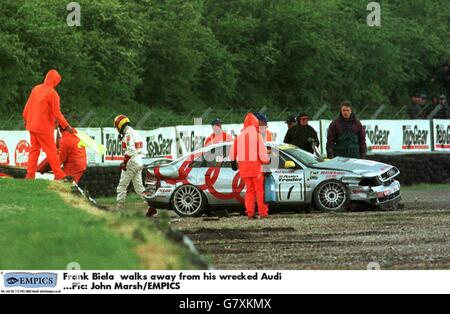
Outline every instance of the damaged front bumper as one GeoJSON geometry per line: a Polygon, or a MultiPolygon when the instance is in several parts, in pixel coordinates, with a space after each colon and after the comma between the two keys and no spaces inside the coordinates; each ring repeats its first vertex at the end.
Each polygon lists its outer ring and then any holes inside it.
{"type": "Polygon", "coordinates": [[[385,207],[389,207],[396,206],[401,203],[401,184],[397,181],[393,180],[390,185],[383,185],[375,187],[366,187],[356,186],[350,188],[352,201],[360,201],[368,203],[373,206],[385,207]]]}

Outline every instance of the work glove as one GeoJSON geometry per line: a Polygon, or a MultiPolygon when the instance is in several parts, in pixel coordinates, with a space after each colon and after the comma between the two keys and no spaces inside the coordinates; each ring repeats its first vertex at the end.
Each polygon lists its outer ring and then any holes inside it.
{"type": "Polygon", "coordinates": [[[123,171],[127,171],[127,166],[128,162],[131,158],[131,157],[126,155],[124,158],[124,160],[120,165],[120,169],[123,171]]]}
{"type": "Polygon", "coordinates": [[[67,131],[72,134],[74,134],[74,132],[73,128],[69,125],[68,127],[67,125],[66,131],[67,131]]]}

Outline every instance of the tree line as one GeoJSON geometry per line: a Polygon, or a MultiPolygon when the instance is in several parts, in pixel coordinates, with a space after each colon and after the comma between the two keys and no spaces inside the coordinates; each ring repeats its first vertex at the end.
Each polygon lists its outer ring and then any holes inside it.
{"type": "Polygon", "coordinates": [[[408,103],[411,93],[419,90],[438,91],[440,87],[432,79],[444,61],[450,58],[450,6],[448,0],[421,0],[381,1],[381,27],[367,26],[367,0],[310,0],[79,0],[81,11],[81,27],[68,27],[66,1],[1,0],[0,8],[0,113],[5,114],[21,111],[32,87],[40,82],[48,69],[57,68],[64,80],[59,88],[65,112],[74,112],[88,108],[112,108],[125,112],[142,108],[161,108],[181,112],[194,108],[202,108],[301,107],[328,105],[336,106],[344,99],[350,99],[355,106],[385,104],[392,107],[408,103]]]}

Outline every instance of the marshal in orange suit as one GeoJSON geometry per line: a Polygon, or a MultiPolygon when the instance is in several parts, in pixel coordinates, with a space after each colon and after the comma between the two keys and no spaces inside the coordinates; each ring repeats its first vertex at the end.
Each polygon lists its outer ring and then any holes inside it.
{"type": "MultiPolygon", "coordinates": [[[[83,147],[79,147],[80,139],[74,134],[72,134],[67,131],[62,131],[62,136],[59,143],[59,156],[61,164],[63,165],[65,174],[70,177],[73,177],[74,181],[78,184],[80,180],[87,168],[87,158],[86,149],[83,147]]],[[[77,133],[76,129],[74,129],[74,133],[77,133]]]]}
{"type": "Polygon", "coordinates": [[[46,153],[48,161],[53,171],[56,180],[60,180],[66,177],[65,173],[62,171],[54,137],[55,121],[65,130],[72,133],[72,129],[60,110],[60,97],[55,89],[61,81],[61,77],[56,70],[50,70],[46,76],[43,84],[38,85],[34,87],[30,95],[23,112],[23,116],[26,128],[30,132],[31,146],[28,163],[27,174],[26,179],[34,179],[36,173],[38,160],[41,149],[46,153]]]}

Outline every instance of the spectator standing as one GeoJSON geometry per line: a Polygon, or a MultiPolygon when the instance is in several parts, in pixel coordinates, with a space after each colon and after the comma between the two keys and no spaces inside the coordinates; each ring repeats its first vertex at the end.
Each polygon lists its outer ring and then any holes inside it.
{"type": "Polygon", "coordinates": [[[327,152],[328,158],[341,157],[356,158],[365,159],[367,152],[366,138],[365,129],[359,120],[358,120],[353,112],[351,102],[346,101],[341,104],[340,115],[337,119],[332,122],[328,130],[327,143],[327,152]]]}

